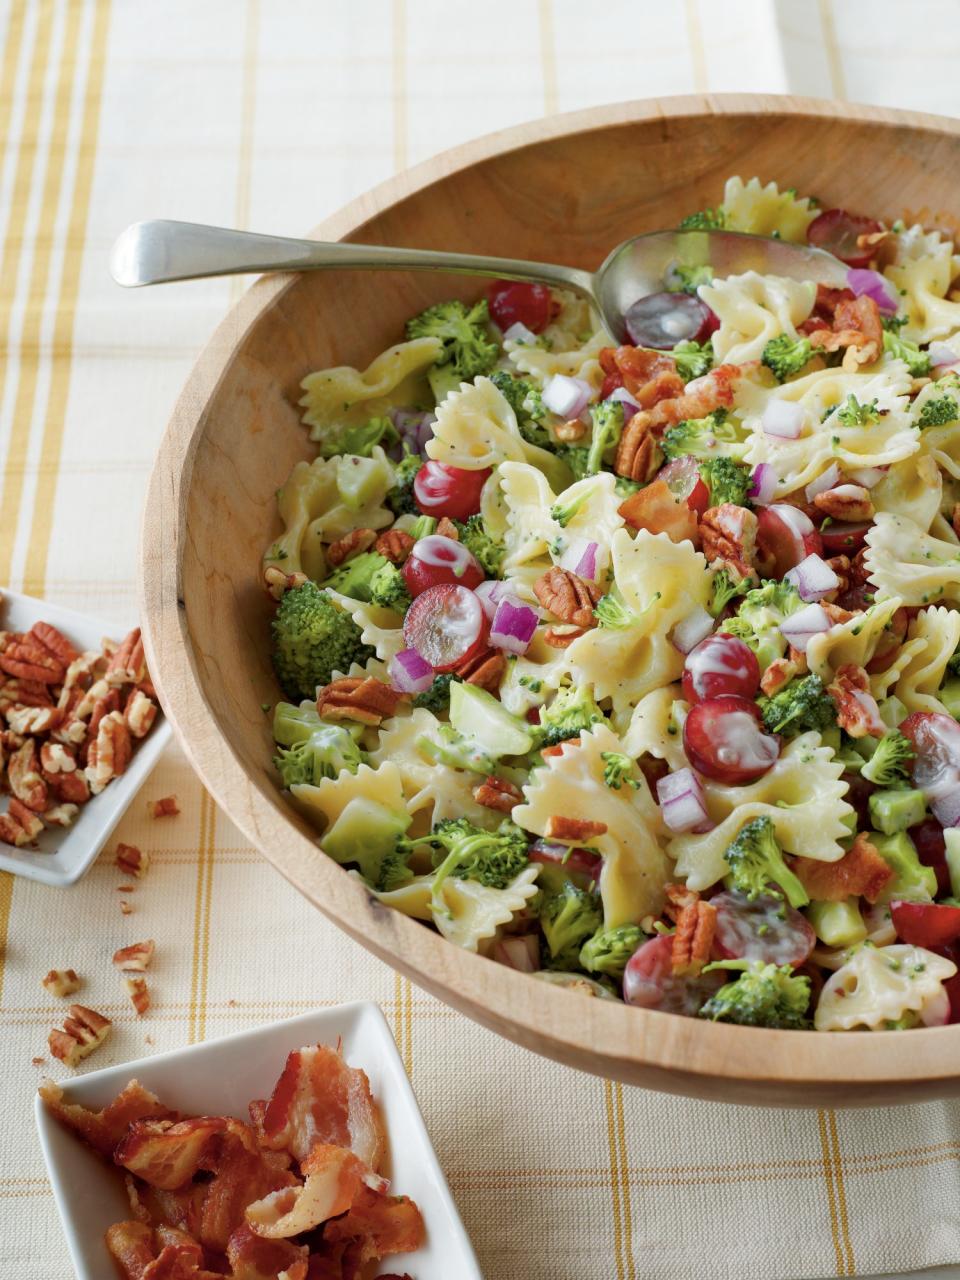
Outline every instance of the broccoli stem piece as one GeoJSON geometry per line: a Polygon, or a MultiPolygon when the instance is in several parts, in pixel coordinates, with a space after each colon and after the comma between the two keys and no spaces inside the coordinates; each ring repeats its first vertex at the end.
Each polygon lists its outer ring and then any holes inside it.
{"type": "Polygon", "coordinates": [[[592,436],[588,454],[586,468],[588,474],[597,474],[602,468],[605,454],[617,445],[624,425],[624,414],[623,403],[619,401],[607,400],[590,407],[592,423],[592,436]]]}

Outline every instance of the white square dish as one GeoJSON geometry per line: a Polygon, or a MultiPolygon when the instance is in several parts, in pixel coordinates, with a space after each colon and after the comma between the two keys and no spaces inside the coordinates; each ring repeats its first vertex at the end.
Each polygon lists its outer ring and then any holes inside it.
{"type": "MultiPolygon", "coordinates": [[[[160,713],[150,733],[136,745],[128,770],[80,809],[78,816],[69,828],[46,828],[33,846],[21,848],[0,844],[0,869],[50,885],[63,887],[73,884],[88,870],[159,759],[171,736],[170,726],[160,713]]],[[[59,629],[80,649],[98,649],[105,635],[120,641],[129,629],[15,592],[3,590],[0,608],[0,623],[4,630],[27,631],[38,621],[46,621],[59,629]]]]}
{"type": "MultiPolygon", "coordinates": [[[[384,1171],[396,1193],[409,1195],[420,1207],[426,1227],[426,1242],[419,1251],[380,1263],[380,1272],[407,1271],[418,1280],[482,1280],[482,1274],[436,1157],[393,1038],[380,1008],[372,1002],[356,1002],[320,1011],[92,1073],[63,1083],[67,1100],[98,1108],[106,1104],[133,1077],[155,1092],[165,1103],[188,1114],[229,1114],[248,1121],[247,1102],[269,1095],[290,1051],[315,1042],[334,1046],[340,1037],[346,1062],[367,1072],[374,1097],[380,1105],[389,1141],[384,1171]]],[[[101,1280],[114,1270],[103,1241],[108,1225],[131,1217],[120,1171],[111,1168],[49,1114],[38,1095],[34,1103],[40,1142],[78,1280],[101,1280]]]]}

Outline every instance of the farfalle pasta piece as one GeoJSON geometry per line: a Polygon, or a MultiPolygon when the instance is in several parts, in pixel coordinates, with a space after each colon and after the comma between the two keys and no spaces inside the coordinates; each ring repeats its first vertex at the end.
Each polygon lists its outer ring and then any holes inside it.
{"type": "Polygon", "coordinates": [[[760,359],[766,342],[782,334],[797,337],[797,326],[810,316],[816,296],[816,284],[748,271],[740,275],[730,276],[699,288],[699,295],[715,313],[721,325],[711,338],[718,363],[741,364],[760,359]]]}
{"type": "MultiPolygon", "coordinates": [[[[567,674],[566,651],[548,645],[544,639],[545,627],[539,627],[527,651],[509,664],[499,691],[500,700],[507,710],[516,715],[523,715],[532,707],[542,705],[552,693],[559,689],[567,674]]],[[[531,589],[530,598],[534,595],[531,589]]]]}
{"type": "MultiPolygon", "coordinates": [[[[960,480],[960,421],[941,426],[931,426],[923,429],[921,438],[923,450],[938,467],[954,480],[960,480]]],[[[913,514],[918,523],[923,523],[913,514]]],[[[906,511],[901,514],[912,514],[906,511]]]]}
{"type": "Polygon", "coordinates": [[[433,874],[416,876],[413,881],[394,890],[375,894],[381,902],[417,919],[433,922],[447,940],[469,952],[486,951],[503,926],[508,925],[517,914],[524,910],[537,891],[536,881],[539,869],[535,864],[525,868],[503,890],[486,886],[471,880],[449,876],[442,882],[439,891],[445,910],[434,911],[432,907],[433,874]]]}
{"type": "Polygon", "coordinates": [[[434,364],[442,349],[440,338],[424,337],[395,345],[378,355],[363,372],[348,366],[335,367],[311,373],[300,384],[305,394],[298,403],[305,410],[302,421],[311,428],[310,439],[317,441],[337,426],[359,424],[384,413],[393,406],[416,403],[420,387],[416,379],[434,364]]]}
{"type": "Polygon", "coordinates": [[[499,469],[499,485],[506,511],[507,528],[504,537],[506,552],[503,563],[503,576],[508,578],[519,568],[532,562],[542,572],[541,566],[550,567],[548,551],[550,542],[559,529],[549,513],[554,500],[554,492],[544,474],[536,468],[522,462],[504,462],[499,469]]]}
{"type": "Polygon", "coordinates": [[[296,784],[289,790],[303,814],[323,830],[335,823],[349,803],[356,799],[370,800],[395,813],[406,813],[400,770],[393,762],[385,762],[374,768],[362,763],[355,774],[343,772],[337,778],[323,779],[317,784],[296,784]]]}
{"type": "Polygon", "coordinates": [[[947,663],[960,644],[960,612],[941,607],[922,610],[908,627],[908,643],[915,648],[910,660],[903,669],[893,689],[894,694],[903,702],[909,712],[949,713],[937,696],[945,677],[947,663]]]}
{"type": "Polygon", "coordinates": [[[686,834],[674,837],[668,845],[668,852],[676,861],[675,875],[691,888],[702,892],[729,874],[724,854],[742,827],[757,817],[769,816],[783,851],[826,862],[838,861],[845,851],[839,841],[851,835],[847,820],[854,812],[845,799],[847,784],[842,778],[843,766],[815,732],[807,732],[786,743],[776,764],[759,780],[746,786],[729,786],[705,779],[703,786],[707,809],[716,826],[705,834],[686,834]]]}
{"type": "Polygon", "coordinates": [[[525,803],[514,808],[512,818],[519,826],[542,837],[547,835],[553,818],[569,816],[606,827],[589,845],[603,857],[600,885],[606,927],[637,922],[646,915],[658,913],[663,904],[664,886],[669,877],[667,860],[661,845],[663,829],[658,809],[642,776],[636,779],[636,787],[625,785],[616,790],[604,783],[605,753],[623,753],[621,740],[605,725],[597,725],[574,742],[563,745],[558,754],[548,756],[523,789],[525,803]]]}
{"type": "Polygon", "coordinates": [[[811,637],[807,647],[807,662],[809,669],[820,677],[825,685],[830,683],[839,669],[847,664],[865,669],[870,663],[902,601],[894,597],[873,605],[863,613],[856,613],[849,619],[811,637]]]}
{"type": "Polygon", "coordinates": [[[646,694],[634,708],[623,736],[623,750],[635,760],[646,754],[666,761],[672,771],[688,767],[682,740],[682,724],[689,706],[682,699],[680,684],[672,684],[646,694]]]}
{"type": "Polygon", "coordinates": [[[799,198],[792,190],[781,191],[776,183],[772,181],[763,186],[755,176],[745,183],[738,175],[727,179],[721,208],[725,216],[724,226],[729,230],[764,236],[776,236],[780,239],[802,244],[806,242],[806,232],[809,225],[817,216],[819,211],[808,198],[799,198]]]}
{"type": "Polygon", "coordinates": [[[431,439],[427,442],[426,451],[431,459],[469,470],[485,469],[506,461],[525,462],[543,471],[554,489],[563,488],[572,478],[569,468],[555,454],[527,442],[521,435],[513,409],[490,378],[480,376],[472,383],[463,383],[458,391],[451,391],[437,408],[437,418],[431,439]]]}
{"type": "Polygon", "coordinates": [[[863,946],[829,977],[820,995],[814,1016],[814,1026],[817,1031],[845,1031],[857,1029],[881,1030],[911,1014],[922,1014],[925,1007],[944,997],[943,982],[956,974],[958,968],[953,962],[926,949],[909,945],[895,945],[883,947],[863,946]]]}
{"type": "MultiPolygon", "coordinates": [[[[940,510],[943,487],[942,477],[935,457],[924,452],[914,455],[891,466],[884,476],[870,491],[870,499],[876,511],[908,516],[924,530],[929,530],[940,510]]],[[[921,443],[925,447],[930,446],[925,433],[921,443]]]]}
{"type": "Polygon", "coordinates": [[[953,334],[960,328],[960,303],[947,298],[953,280],[960,271],[952,242],[943,239],[938,231],[925,232],[921,226],[915,225],[897,235],[898,254],[896,263],[887,267],[884,273],[900,294],[900,308],[909,317],[904,335],[920,344],[953,334]]]}
{"type": "Polygon", "coordinates": [[[924,532],[914,521],[905,516],[881,512],[867,533],[864,562],[878,599],[897,597],[907,606],[922,606],[942,600],[955,603],[960,601],[960,549],[957,545],[924,532]]]}
{"type": "Polygon", "coordinates": [[[543,347],[511,342],[504,343],[510,361],[517,371],[543,387],[551,377],[558,375],[578,378],[588,383],[594,391],[599,391],[604,375],[599,362],[599,353],[605,347],[610,345],[610,339],[601,331],[597,331],[585,341],[572,348],[558,349],[547,349],[543,347]]]}

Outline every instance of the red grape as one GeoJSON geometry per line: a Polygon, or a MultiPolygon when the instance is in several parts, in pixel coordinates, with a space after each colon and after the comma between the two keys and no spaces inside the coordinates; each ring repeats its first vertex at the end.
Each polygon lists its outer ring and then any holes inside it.
{"type": "Polygon", "coordinates": [[[734,695],[747,699],[755,698],[759,687],[761,674],[756,656],[743,640],[724,632],[708,635],[686,655],[682,680],[684,696],[688,702],[695,703],[727,695],[734,695]]]}
{"type": "Polygon", "coordinates": [[[463,544],[441,535],[430,535],[416,542],[402,568],[404,579],[411,596],[415,597],[432,587],[445,584],[460,585],[472,589],[478,586],[484,578],[483,570],[470,552],[463,544]]]}
{"type": "Polygon", "coordinates": [[[662,292],[641,297],[625,311],[624,324],[630,339],[636,346],[668,351],[684,340],[704,341],[714,329],[715,315],[706,304],[696,297],[682,293],[662,292]]]}
{"type": "Polygon", "coordinates": [[[779,756],[779,739],[762,731],[758,706],[747,699],[733,696],[723,696],[705,700],[694,705],[686,717],[683,730],[684,751],[692,767],[705,776],[730,785],[742,785],[755,781],[771,768],[779,756]]]}
{"type": "Polygon", "coordinates": [[[447,584],[432,587],[417,596],[404,617],[403,632],[407,646],[413,648],[438,672],[449,671],[481,652],[486,643],[489,626],[478,597],[466,587],[447,584]]]}
{"type": "Polygon", "coordinates": [[[463,521],[480,510],[480,497],[483,486],[491,473],[491,469],[468,470],[430,459],[421,467],[414,479],[414,496],[418,507],[423,514],[438,517],[443,516],[463,521]]]}
{"type": "Polygon", "coordinates": [[[663,1012],[695,1016],[707,999],[730,978],[721,970],[692,977],[673,973],[672,964],[673,936],[661,935],[646,942],[636,950],[627,964],[623,980],[623,996],[627,1004],[663,1012]]]}
{"type": "Polygon", "coordinates": [[[758,509],[757,547],[763,557],[771,562],[771,576],[781,578],[810,554],[822,554],[823,544],[820,535],[803,511],[788,504],[775,504],[758,509]]]}
{"type": "Polygon", "coordinates": [[[657,478],[664,481],[672,494],[677,498],[684,500],[689,508],[701,517],[709,505],[710,492],[700,473],[698,459],[692,455],[685,455],[669,462],[659,473],[657,478]]]}
{"type": "Polygon", "coordinates": [[[808,244],[832,254],[851,267],[867,267],[875,252],[870,246],[862,247],[858,244],[858,237],[877,233],[883,229],[880,223],[869,217],[853,214],[839,208],[823,211],[812,221],[807,229],[808,244]]]}
{"type": "Polygon", "coordinates": [[[553,317],[554,305],[549,289],[546,285],[498,280],[488,290],[489,315],[504,333],[515,324],[520,323],[535,334],[541,333],[553,317]]]}
{"type": "Polygon", "coordinates": [[[779,898],[761,895],[752,900],[738,890],[719,893],[710,899],[717,912],[714,945],[723,958],[743,958],[764,963],[799,965],[805,961],[815,946],[816,938],[813,928],[801,913],[779,898]]]}
{"type": "Polygon", "coordinates": [[[890,901],[891,916],[899,938],[905,943],[924,948],[943,947],[960,937],[960,908],[941,904],[908,901],[896,899],[890,901]]]}

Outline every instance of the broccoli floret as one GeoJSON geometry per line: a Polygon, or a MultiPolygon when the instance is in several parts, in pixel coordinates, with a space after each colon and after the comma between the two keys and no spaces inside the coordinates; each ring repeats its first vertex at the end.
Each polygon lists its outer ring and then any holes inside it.
{"type": "Polygon", "coordinates": [[[342,426],[322,436],[318,442],[320,454],[325,459],[344,454],[366,457],[370,457],[373,447],[379,444],[387,446],[397,443],[399,435],[389,418],[375,416],[362,425],[342,426]]]}
{"type": "Polygon", "coordinates": [[[772,371],[778,382],[782,383],[802,370],[812,357],[813,349],[809,339],[805,337],[792,338],[786,334],[782,334],[766,342],[762,352],[762,363],[772,371]]]}
{"type": "Polygon", "coordinates": [[[413,486],[415,478],[423,464],[423,460],[419,455],[405,451],[403,458],[396,465],[393,484],[386,495],[386,503],[395,515],[418,513],[413,486]]]}
{"type": "Polygon", "coordinates": [[[376,605],[405,614],[411,603],[411,598],[401,569],[390,561],[386,562],[376,570],[370,580],[370,602],[376,605]]]}
{"type": "Polygon", "coordinates": [[[590,489],[584,488],[578,495],[563,502],[555,503],[550,509],[550,517],[562,527],[566,526],[585,502],[589,500],[591,494],[590,489]]]}
{"type": "Polygon", "coordinates": [[[896,359],[903,360],[910,374],[915,377],[926,376],[930,371],[932,363],[931,358],[926,351],[921,351],[917,344],[901,336],[885,329],[883,340],[884,352],[896,359]]]}
{"type": "Polygon", "coordinates": [[[720,988],[700,1009],[699,1016],[710,1020],[783,1029],[804,1029],[810,1025],[807,1015],[811,994],[809,977],[794,974],[790,965],[779,966],[756,961],[721,961],[706,967],[705,972],[715,969],[745,968],[738,978],[720,988]]]}
{"type": "Polygon", "coordinates": [[[580,965],[589,972],[601,973],[620,980],[628,962],[636,950],[648,937],[637,925],[627,924],[607,929],[601,929],[584,943],[579,954],[580,965]]]}
{"type": "Polygon", "coordinates": [[[285,788],[301,783],[316,784],[325,778],[336,778],[343,769],[355,773],[366,758],[349,729],[342,725],[321,720],[314,701],[305,701],[301,706],[279,701],[274,712],[274,738],[280,750],[273,760],[285,788]]]}
{"type": "Polygon", "coordinates": [[[590,474],[588,469],[589,449],[570,445],[563,445],[554,450],[556,455],[571,471],[575,480],[579,480],[590,474]]]}
{"type": "Polygon", "coordinates": [[[874,425],[880,421],[881,414],[877,407],[876,398],[868,404],[860,403],[855,395],[851,393],[847,397],[846,401],[836,414],[836,420],[840,425],[850,428],[864,428],[874,425]]]}
{"type": "Polygon", "coordinates": [[[676,345],[670,353],[676,362],[678,375],[686,382],[703,375],[712,368],[714,361],[714,352],[711,338],[701,345],[692,340],[686,340],[676,345]]]}
{"type": "Polygon", "coordinates": [[[371,886],[380,892],[389,892],[409,882],[412,878],[412,873],[408,864],[410,853],[405,841],[401,839],[393,850],[384,855],[380,862],[376,882],[371,886]]]}
{"type": "Polygon", "coordinates": [[[592,422],[592,438],[588,453],[586,470],[588,474],[597,474],[602,468],[605,454],[617,445],[624,426],[624,407],[621,401],[607,400],[592,406],[590,410],[592,422]]]}
{"type": "Polygon", "coordinates": [[[490,535],[487,531],[481,515],[476,513],[465,522],[455,521],[462,544],[471,552],[488,576],[499,577],[502,564],[506,549],[504,544],[490,535]]]}
{"type": "Polygon", "coordinates": [[[487,301],[482,299],[468,308],[463,302],[456,300],[436,304],[408,321],[406,327],[407,338],[438,337],[444,345],[435,364],[450,367],[451,373],[468,380],[488,372],[499,358],[499,345],[489,336],[488,325],[489,318],[487,301]]]}
{"type": "Polygon", "coordinates": [[[669,460],[693,454],[698,460],[705,460],[722,455],[737,457],[742,455],[747,446],[739,439],[739,434],[734,423],[729,421],[726,409],[720,408],[703,418],[685,420],[666,430],[661,443],[662,450],[669,460]]]}
{"type": "MultiPolygon", "coordinates": [[[[614,630],[625,630],[639,622],[639,615],[631,609],[615,586],[612,590],[602,597],[598,602],[594,610],[594,615],[599,625],[614,630]]],[[[654,600],[659,599],[659,593],[655,593],[654,600]]]]}
{"type": "Polygon", "coordinates": [[[917,424],[921,429],[947,425],[955,421],[960,415],[960,405],[955,397],[949,394],[944,395],[927,400],[923,406],[917,424]]]}
{"type": "Polygon", "coordinates": [[[349,615],[337,606],[317,584],[309,581],[284,593],[272,623],[272,661],[279,681],[288,697],[300,699],[315,697],[317,686],[329,684],[334,670],[346,672],[354,662],[364,664],[376,651],[362,642],[360,629],[349,615]]]}
{"type": "Polygon", "coordinates": [[[364,602],[370,602],[372,598],[372,585],[375,578],[387,566],[394,567],[386,558],[377,552],[367,551],[353,557],[342,564],[322,582],[321,588],[335,591],[340,594],[364,602]]]}
{"type": "Polygon", "coordinates": [[[888,331],[896,335],[908,324],[909,320],[907,315],[881,315],[881,326],[884,331],[888,331]]]}
{"type": "Polygon", "coordinates": [[[752,483],[750,472],[748,468],[728,457],[720,457],[701,462],[699,466],[699,472],[710,492],[709,504],[712,508],[728,502],[742,507],[747,505],[747,496],[752,483]]]}
{"type": "Polygon", "coordinates": [[[908,738],[897,729],[891,729],[880,738],[874,751],[869,760],[860,768],[861,776],[879,787],[890,787],[909,778],[908,762],[914,758],[915,754],[912,744],[908,738]]]}
{"type": "Polygon", "coordinates": [[[592,697],[589,684],[579,686],[566,686],[559,689],[550,704],[542,708],[537,743],[538,748],[552,745],[578,736],[581,732],[604,720],[603,713],[592,697]]]}
{"type": "Polygon", "coordinates": [[[633,776],[634,762],[629,756],[622,752],[601,752],[601,757],[604,762],[604,784],[614,790],[620,790],[621,786],[625,784],[634,789],[639,788],[640,782],[633,776]]]}
{"type": "Polygon", "coordinates": [[[785,894],[791,906],[798,908],[807,904],[810,900],[800,880],[785,864],[772,821],[768,816],[761,816],[746,824],[726,851],[724,856],[730,871],[727,882],[730,888],[740,891],[752,900],[762,895],[781,897],[785,894]]]}
{"type": "Polygon", "coordinates": [[[436,531],[438,523],[437,518],[424,515],[420,515],[410,526],[407,530],[414,541],[418,541],[422,538],[433,535],[436,531]]]}
{"type": "Polygon", "coordinates": [[[414,707],[423,707],[436,713],[447,710],[449,706],[450,688],[451,681],[461,678],[450,672],[435,676],[430,688],[415,696],[413,700],[414,707]]]}
{"type": "Polygon", "coordinates": [[[580,952],[584,944],[602,925],[602,911],[597,893],[590,889],[581,888],[568,878],[564,878],[559,884],[544,892],[539,906],[539,918],[549,954],[551,967],[566,969],[578,969],[580,952]]]}
{"type": "Polygon", "coordinates": [[[778,627],[784,618],[804,607],[794,584],[785,581],[767,580],[747,591],[736,615],[724,622],[724,630],[744,640],[757,655],[760,665],[763,670],[786,652],[787,644],[778,627]]]}
{"type": "Polygon", "coordinates": [[[505,371],[497,370],[490,375],[491,379],[507,400],[516,415],[521,434],[528,442],[542,447],[550,444],[549,434],[541,424],[546,412],[540,389],[525,379],[514,377],[505,371]]]}
{"type": "Polygon", "coordinates": [[[822,732],[836,724],[836,707],[834,701],[825,690],[820,676],[812,673],[792,680],[782,689],[771,697],[760,696],[758,703],[765,726],[770,733],[782,733],[789,737],[812,730],[822,732]]]}
{"type": "Polygon", "coordinates": [[[642,483],[632,480],[626,477],[616,476],[615,483],[615,494],[621,499],[625,499],[636,493],[643,487],[642,483]]]}
{"type": "Polygon", "coordinates": [[[713,209],[709,208],[696,212],[682,219],[679,225],[679,230],[722,230],[726,225],[726,214],[722,206],[713,209]]]}
{"type": "Polygon", "coordinates": [[[720,615],[732,599],[742,595],[753,586],[754,579],[750,578],[734,580],[727,569],[721,568],[714,574],[711,589],[711,598],[708,604],[708,610],[715,618],[720,615]]]}
{"type": "Polygon", "coordinates": [[[465,818],[442,820],[429,836],[402,843],[409,848],[428,843],[435,847],[434,864],[436,868],[431,885],[432,908],[440,914],[451,915],[441,895],[441,887],[448,876],[472,880],[491,888],[500,889],[507,887],[528,865],[528,838],[526,833],[508,818],[503,820],[495,832],[481,829],[465,818]]]}
{"type": "Polygon", "coordinates": [[[667,291],[672,292],[682,292],[695,296],[699,286],[704,284],[709,285],[713,279],[713,269],[707,264],[692,266],[677,263],[670,269],[667,279],[667,291]]]}

